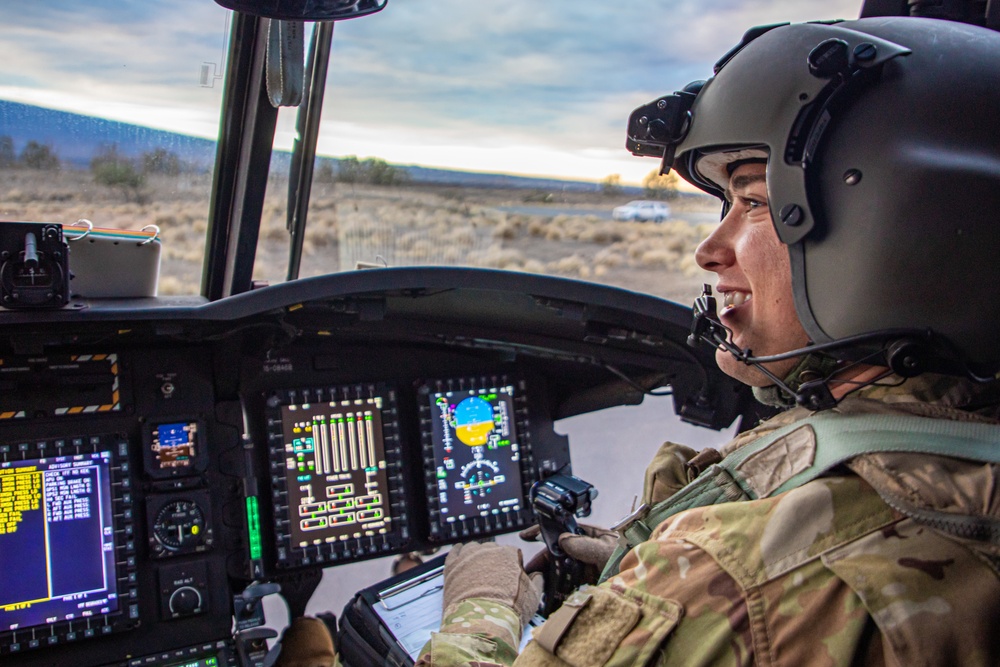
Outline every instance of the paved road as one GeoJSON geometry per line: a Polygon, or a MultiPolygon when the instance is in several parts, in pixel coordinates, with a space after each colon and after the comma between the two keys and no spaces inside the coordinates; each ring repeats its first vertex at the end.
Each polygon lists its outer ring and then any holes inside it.
{"type": "MultiPolygon", "coordinates": [[[[578,416],[557,422],[556,430],[569,436],[574,474],[594,484],[600,490],[587,523],[608,527],[628,512],[636,495],[641,493],[644,468],[664,440],[676,441],[698,449],[723,443],[732,437],[734,430],[720,433],[683,423],[674,415],[671,397],[649,397],[639,406],[623,406],[578,416]]],[[[386,558],[325,569],[323,579],[307,608],[307,613],[312,614],[330,610],[339,615],[358,589],[389,577],[392,558],[386,558]]],[[[279,630],[287,624],[287,608],[273,596],[264,601],[269,627],[279,630]]],[[[523,547],[526,561],[535,550],[519,540],[516,535],[499,537],[498,542],[523,547]]]]}

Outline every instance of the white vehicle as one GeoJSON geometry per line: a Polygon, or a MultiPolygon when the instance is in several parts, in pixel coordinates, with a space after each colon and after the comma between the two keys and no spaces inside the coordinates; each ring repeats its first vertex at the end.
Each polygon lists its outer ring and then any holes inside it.
{"type": "Polygon", "coordinates": [[[652,201],[636,200],[624,205],[614,208],[612,213],[615,220],[634,221],[641,221],[646,222],[650,221],[661,222],[666,219],[672,214],[670,208],[666,203],[658,201],[652,201]]]}

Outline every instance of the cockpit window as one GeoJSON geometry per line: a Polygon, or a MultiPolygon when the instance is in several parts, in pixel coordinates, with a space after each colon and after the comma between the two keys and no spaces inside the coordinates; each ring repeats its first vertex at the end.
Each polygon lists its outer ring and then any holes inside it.
{"type": "MultiPolygon", "coordinates": [[[[300,276],[310,276],[362,267],[441,265],[496,268],[598,281],[688,301],[703,281],[699,268],[688,259],[699,239],[718,218],[717,203],[679,188],[676,177],[658,177],[655,163],[633,159],[622,147],[623,109],[650,96],[663,77],[649,75],[647,60],[666,51],[655,28],[631,10],[566,7],[556,9],[496,2],[475,6],[447,1],[423,7],[398,2],[370,19],[336,24],[300,276]],[[656,213],[659,225],[613,219],[614,208],[638,197],[671,203],[656,213]]],[[[287,184],[281,176],[270,181],[254,276],[269,282],[283,279],[284,263],[259,260],[284,257],[287,240],[285,203],[287,184]]],[[[295,110],[281,110],[275,148],[290,147],[295,131],[295,110]]],[[[675,74],[679,85],[696,76],[695,67],[683,63],[675,74]]]]}
{"type": "MultiPolygon", "coordinates": [[[[618,5],[442,0],[393,0],[377,15],[335,23],[299,277],[374,267],[440,265],[496,268],[596,281],[689,302],[705,278],[691,258],[694,247],[718,219],[718,203],[681,186],[675,176],[659,176],[654,161],[634,159],[622,146],[627,112],[659,94],[711,74],[711,56],[739,40],[741,27],[767,22],[856,15],[855,1],[787,7],[740,9],[727,2],[667,2],[618,5]],[[666,203],[637,215],[613,211],[636,200],[666,203]]],[[[234,15],[210,0],[68,2],[61,0],[0,6],[0,219],[70,223],[85,220],[97,228],[157,229],[162,244],[159,295],[196,294],[201,290],[229,37],[234,15]]],[[[289,167],[298,109],[280,109],[253,271],[255,280],[272,284],[286,280],[289,250],[288,213],[289,167]]],[[[306,24],[306,54],[314,24],[306,24]]]]}
{"type": "Polygon", "coordinates": [[[204,0],[179,0],[172,2],[34,2],[0,6],[0,55],[0,220],[57,222],[69,225],[85,219],[96,228],[134,230],[158,228],[162,246],[159,294],[198,293],[219,121],[230,12],[204,0]]]}

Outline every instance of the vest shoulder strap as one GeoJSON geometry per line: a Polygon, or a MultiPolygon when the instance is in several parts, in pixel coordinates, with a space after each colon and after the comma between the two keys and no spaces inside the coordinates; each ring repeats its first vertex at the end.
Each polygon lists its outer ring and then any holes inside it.
{"type": "Polygon", "coordinates": [[[782,427],[745,445],[702,473],[699,477],[670,497],[652,506],[645,505],[614,527],[620,534],[619,544],[600,577],[602,581],[618,573],[621,560],[630,549],[648,539],[657,526],[670,517],[684,510],[721,503],[770,497],[790,490],[813,480],[846,461],[864,454],[895,452],[937,455],[1000,464],[1000,424],[964,422],[900,414],[869,414],[847,415],[822,412],[782,427]]]}

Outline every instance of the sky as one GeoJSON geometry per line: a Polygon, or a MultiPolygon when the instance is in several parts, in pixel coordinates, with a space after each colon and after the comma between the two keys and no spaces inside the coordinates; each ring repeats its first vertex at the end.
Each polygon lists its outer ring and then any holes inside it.
{"type": "MultiPolygon", "coordinates": [[[[390,0],[381,13],[336,24],[318,151],[321,155],[375,157],[397,164],[597,181],[617,173],[625,183],[637,183],[656,166],[655,160],[632,157],[624,148],[625,124],[631,109],[711,74],[712,65],[751,26],[775,22],[857,17],[861,0],[635,0],[617,3],[589,0],[390,0]]],[[[207,0],[10,0],[0,5],[0,98],[209,138],[217,138],[230,12],[207,0]]],[[[294,135],[295,110],[282,109],[274,146],[289,149],[294,135]]]]}

